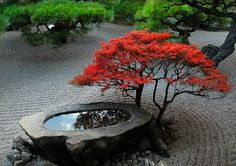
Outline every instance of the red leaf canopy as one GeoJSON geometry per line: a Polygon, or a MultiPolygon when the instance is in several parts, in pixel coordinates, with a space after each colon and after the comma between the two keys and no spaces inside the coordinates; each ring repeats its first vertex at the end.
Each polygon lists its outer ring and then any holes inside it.
{"type": "Polygon", "coordinates": [[[177,43],[168,42],[168,38],[172,35],[168,33],[158,33],[143,31],[133,31],[122,37],[110,40],[110,42],[101,44],[101,49],[95,52],[93,63],[87,66],[82,74],[75,77],[71,82],[72,84],[80,86],[85,85],[100,85],[105,90],[113,86],[123,89],[135,89],[138,85],[150,83],[154,80],[161,79],[174,86],[178,92],[180,89],[178,85],[186,86],[187,85],[195,88],[199,92],[215,91],[225,93],[231,89],[231,85],[229,84],[228,77],[220,72],[219,70],[214,68],[214,62],[205,55],[197,48],[194,46],[177,43]]]}

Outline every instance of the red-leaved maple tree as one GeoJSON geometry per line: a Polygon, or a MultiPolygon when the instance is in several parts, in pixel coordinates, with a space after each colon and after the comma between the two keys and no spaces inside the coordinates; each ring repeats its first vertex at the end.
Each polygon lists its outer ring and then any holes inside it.
{"type": "Polygon", "coordinates": [[[141,98],[143,90],[145,84],[152,83],[154,84],[153,95],[153,101],[159,110],[157,121],[159,123],[168,105],[173,102],[176,97],[181,94],[190,94],[208,98],[211,92],[216,92],[223,95],[230,91],[231,87],[227,76],[214,67],[214,62],[208,59],[200,50],[193,46],[177,43],[168,42],[168,38],[172,35],[168,33],[153,33],[145,31],[133,31],[120,38],[113,39],[108,43],[102,43],[102,48],[95,53],[93,63],[87,66],[84,70],[83,74],[76,76],[71,82],[72,84],[80,86],[87,85],[97,85],[102,86],[102,90],[104,91],[112,87],[114,87],[122,90],[125,95],[132,97],[135,101],[137,106],[141,106],[141,98]],[[157,102],[156,95],[163,90],[163,100],[157,102]],[[130,92],[136,91],[136,95],[134,98],[130,92]]]}

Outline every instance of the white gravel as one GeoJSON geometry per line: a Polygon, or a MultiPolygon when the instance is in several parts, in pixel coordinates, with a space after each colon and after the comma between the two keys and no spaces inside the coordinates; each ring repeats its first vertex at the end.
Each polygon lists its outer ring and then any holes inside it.
{"type": "MultiPolygon", "coordinates": [[[[38,47],[31,47],[24,41],[19,32],[9,32],[1,34],[0,41],[0,147],[0,166],[9,166],[6,156],[10,150],[12,142],[12,138],[16,135],[26,136],[19,127],[18,121],[21,117],[53,107],[57,107],[78,101],[82,103],[101,101],[130,102],[130,99],[123,98],[117,94],[115,96],[113,91],[108,91],[105,96],[101,96],[100,89],[92,87],[80,88],[71,86],[68,82],[75,75],[81,72],[84,67],[92,61],[92,55],[94,51],[99,48],[99,43],[110,38],[120,36],[134,28],[132,27],[108,24],[104,24],[99,29],[95,29],[86,36],[78,38],[74,41],[62,47],[56,48],[50,45],[38,47]]],[[[191,96],[183,96],[178,98],[168,109],[164,117],[165,120],[173,122],[171,126],[175,131],[176,140],[173,140],[169,145],[171,151],[172,157],[168,159],[163,159],[171,166],[236,166],[236,87],[224,98],[219,100],[208,100],[191,96]]],[[[200,47],[209,43],[220,45],[227,34],[226,32],[212,32],[198,31],[192,34],[191,41],[200,47]]],[[[223,62],[219,66],[224,72],[230,74],[232,83],[236,86],[236,57],[235,53],[223,62]]],[[[148,86],[143,97],[143,107],[149,111],[154,111],[157,109],[152,105],[151,94],[151,86],[148,86]]]]}

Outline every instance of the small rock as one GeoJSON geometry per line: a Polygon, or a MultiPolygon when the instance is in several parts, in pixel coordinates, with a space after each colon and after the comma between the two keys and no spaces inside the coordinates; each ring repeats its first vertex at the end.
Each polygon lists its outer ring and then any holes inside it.
{"type": "Polygon", "coordinates": [[[138,164],[138,160],[136,159],[132,161],[132,166],[137,166],[138,164]]]}
{"type": "Polygon", "coordinates": [[[153,157],[152,154],[150,155],[148,155],[147,158],[148,159],[151,161],[153,161],[153,157]]]}
{"type": "Polygon", "coordinates": [[[117,166],[115,162],[113,162],[109,165],[113,166],[117,166]]]}
{"type": "Polygon", "coordinates": [[[123,165],[119,162],[118,161],[117,166],[121,166],[123,165]]]}
{"type": "Polygon", "coordinates": [[[13,142],[18,143],[18,142],[22,141],[23,138],[21,136],[18,135],[14,136],[13,141],[13,142]]]}
{"type": "Polygon", "coordinates": [[[34,158],[29,162],[25,165],[23,166],[59,166],[55,164],[47,160],[46,160],[39,156],[35,157],[37,158],[34,158]]]}
{"type": "Polygon", "coordinates": [[[126,161],[125,160],[121,160],[121,162],[123,165],[126,161]]]}
{"type": "Polygon", "coordinates": [[[121,154],[123,155],[121,156],[126,157],[127,153],[125,152],[121,154]]]}
{"type": "Polygon", "coordinates": [[[15,161],[13,166],[24,166],[25,164],[23,160],[17,160],[19,161],[15,161]]]}
{"type": "Polygon", "coordinates": [[[148,150],[152,149],[151,148],[151,145],[149,141],[146,137],[143,137],[139,143],[138,144],[138,151],[142,152],[148,150]]]}
{"type": "Polygon", "coordinates": [[[14,158],[15,161],[19,160],[23,159],[22,158],[21,154],[14,154],[13,158],[14,158]]]}
{"type": "Polygon", "coordinates": [[[13,138],[13,142],[18,144],[25,145],[25,146],[29,145],[29,142],[24,139],[20,136],[16,136],[13,138]]]}
{"type": "Polygon", "coordinates": [[[148,159],[144,159],[144,166],[149,166],[149,163],[148,159]]]}
{"type": "Polygon", "coordinates": [[[135,152],[136,156],[139,157],[140,156],[140,152],[135,152]]]}
{"type": "Polygon", "coordinates": [[[143,159],[144,158],[138,157],[138,160],[140,163],[143,159]]]}
{"type": "Polygon", "coordinates": [[[122,155],[122,153],[117,153],[116,156],[118,158],[120,158],[122,155]]]}
{"type": "Polygon", "coordinates": [[[137,155],[133,153],[131,156],[131,159],[134,160],[138,157],[135,156],[137,155]]]}
{"type": "Polygon", "coordinates": [[[123,155],[120,160],[123,161],[127,160],[126,159],[125,155],[124,157],[123,155]]]}
{"type": "Polygon", "coordinates": [[[147,156],[152,155],[152,152],[150,151],[145,151],[145,153],[147,156]]]}
{"type": "Polygon", "coordinates": [[[141,157],[145,158],[146,156],[146,154],[145,153],[141,153],[141,157]]]}
{"type": "Polygon", "coordinates": [[[158,151],[161,156],[166,157],[170,157],[170,153],[166,144],[160,139],[156,140],[158,141],[155,141],[156,146],[158,151]]]}
{"type": "Polygon", "coordinates": [[[32,156],[32,154],[27,152],[22,152],[22,159],[27,162],[31,160],[32,156]]]}
{"type": "Polygon", "coordinates": [[[14,153],[13,152],[9,152],[11,153],[7,155],[8,160],[12,163],[13,166],[15,160],[14,159],[14,153]]]}
{"type": "Polygon", "coordinates": [[[167,166],[166,162],[162,160],[160,160],[160,162],[155,166],[167,166]]]}
{"type": "Polygon", "coordinates": [[[109,166],[110,164],[110,160],[109,159],[104,162],[104,166],[109,166]]]}
{"type": "Polygon", "coordinates": [[[15,136],[17,137],[14,137],[13,142],[13,149],[16,149],[20,151],[20,152],[25,151],[30,152],[31,147],[30,143],[26,140],[19,136],[15,136]]]}
{"type": "Polygon", "coordinates": [[[161,159],[161,156],[157,155],[153,155],[153,158],[155,163],[159,163],[161,159]]]}
{"type": "Polygon", "coordinates": [[[13,149],[12,152],[15,154],[20,154],[20,153],[17,149],[13,149]]]}
{"type": "Polygon", "coordinates": [[[132,166],[132,160],[127,160],[127,162],[128,166],[132,166]]]}
{"type": "Polygon", "coordinates": [[[155,163],[154,162],[149,160],[149,166],[155,166],[155,163]]]}
{"type": "Polygon", "coordinates": [[[6,29],[6,31],[13,31],[14,30],[13,26],[9,25],[8,25],[6,29]]]}

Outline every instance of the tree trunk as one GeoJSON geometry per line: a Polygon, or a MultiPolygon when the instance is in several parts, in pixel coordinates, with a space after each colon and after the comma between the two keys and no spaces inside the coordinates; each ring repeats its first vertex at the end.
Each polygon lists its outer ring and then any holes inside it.
{"type": "Polygon", "coordinates": [[[166,109],[166,107],[162,107],[164,108],[160,109],[160,111],[158,115],[157,120],[156,119],[157,124],[160,124],[160,122],[164,113],[166,109]]]}
{"type": "Polygon", "coordinates": [[[190,45],[189,39],[190,35],[190,34],[187,30],[185,31],[183,30],[179,32],[179,36],[181,36],[183,38],[182,43],[189,45],[190,45]]]}
{"type": "Polygon", "coordinates": [[[205,51],[202,51],[208,55],[208,57],[209,57],[216,62],[216,66],[218,66],[218,64],[233,53],[235,49],[236,37],[236,21],[232,21],[232,23],[229,33],[226,38],[223,44],[218,48],[218,52],[217,53],[214,51],[209,50],[205,51]],[[213,54],[215,55],[212,55],[213,54]]]}
{"type": "Polygon", "coordinates": [[[144,85],[142,84],[143,85],[139,85],[139,86],[136,90],[136,95],[135,102],[138,107],[141,107],[141,101],[142,93],[144,85]]]}
{"type": "Polygon", "coordinates": [[[236,20],[232,21],[232,23],[228,36],[226,38],[224,43],[220,46],[219,51],[216,56],[213,57],[213,59],[216,63],[217,65],[226,58],[233,53],[235,49],[236,37],[236,21],[234,21],[236,20]]]}

